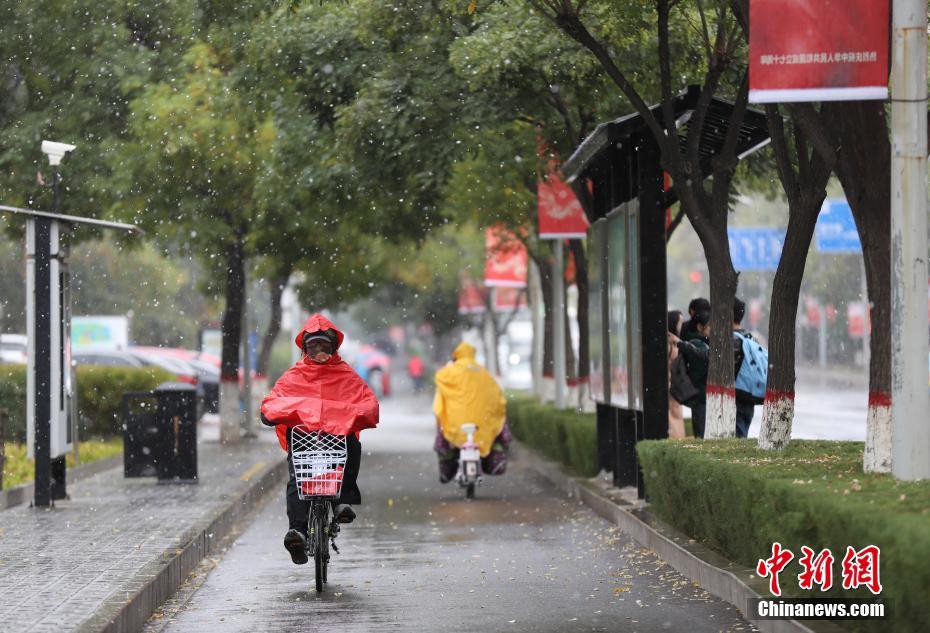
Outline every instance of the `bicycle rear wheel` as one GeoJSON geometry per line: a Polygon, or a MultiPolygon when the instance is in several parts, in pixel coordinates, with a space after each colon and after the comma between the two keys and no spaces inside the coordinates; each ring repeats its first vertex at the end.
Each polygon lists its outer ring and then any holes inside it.
{"type": "Polygon", "coordinates": [[[322,558],[321,566],[322,574],[322,581],[325,585],[328,581],[328,565],[330,558],[330,553],[329,549],[330,543],[330,525],[328,511],[324,511],[321,524],[322,526],[322,542],[321,546],[322,558]]]}

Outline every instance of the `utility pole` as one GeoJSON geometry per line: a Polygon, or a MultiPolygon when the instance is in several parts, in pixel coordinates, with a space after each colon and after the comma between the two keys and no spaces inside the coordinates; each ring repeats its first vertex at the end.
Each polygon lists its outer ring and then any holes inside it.
{"type": "Polygon", "coordinates": [[[891,413],[892,441],[892,472],[898,479],[913,480],[930,478],[930,427],[928,389],[928,323],[926,307],[928,282],[927,197],[927,0],[893,0],[892,33],[891,119],[892,123],[891,192],[891,273],[892,409],[891,413]]]}

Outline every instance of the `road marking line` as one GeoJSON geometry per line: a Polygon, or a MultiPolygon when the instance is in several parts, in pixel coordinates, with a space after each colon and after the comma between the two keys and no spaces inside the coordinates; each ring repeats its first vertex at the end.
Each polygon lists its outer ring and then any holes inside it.
{"type": "Polygon", "coordinates": [[[260,461],[252,466],[247,470],[240,476],[240,480],[247,482],[265,466],[268,463],[264,461],[260,461]]]}

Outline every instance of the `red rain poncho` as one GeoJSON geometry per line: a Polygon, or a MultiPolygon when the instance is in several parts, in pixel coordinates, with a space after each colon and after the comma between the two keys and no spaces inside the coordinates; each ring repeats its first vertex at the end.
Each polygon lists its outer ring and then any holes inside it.
{"type": "MultiPolygon", "coordinates": [[[[270,392],[262,401],[261,412],[267,420],[277,423],[276,430],[281,447],[287,451],[287,427],[299,424],[310,430],[318,430],[337,435],[359,434],[361,430],[375,427],[379,420],[379,404],[373,391],[350,366],[335,353],[326,363],[316,363],[305,356],[280,377],[270,392]]],[[[295,342],[301,351],[304,334],[332,329],[337,334],[337,350],[345,336],[330,321],[320,314],[314,314],[306,322],[302,330],[297,336],[295,342]]]]}

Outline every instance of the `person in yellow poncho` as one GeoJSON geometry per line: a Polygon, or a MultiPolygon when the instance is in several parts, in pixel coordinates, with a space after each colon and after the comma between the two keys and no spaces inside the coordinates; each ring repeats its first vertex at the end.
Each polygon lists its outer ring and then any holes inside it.
{"type": "Polygon", "coordinates": [[[475,347],[463,341],[454,349],[452,356],[453,360],[435,374],[436,392],[433,408],[437,421],[437,432],[434,448],[439,457],[440,482],[445,483],[455,478],[458,468],[459,448],[466,442],[466,434],[460,429],[463,424],[472,423],[477,425],[474,441],[478,444],[482,460],[482,470],[489,475],[500,475],[506,471],[507,451],[511,437],[506,425],[506,400],[494,377],[475,360],[475,347]]]}

